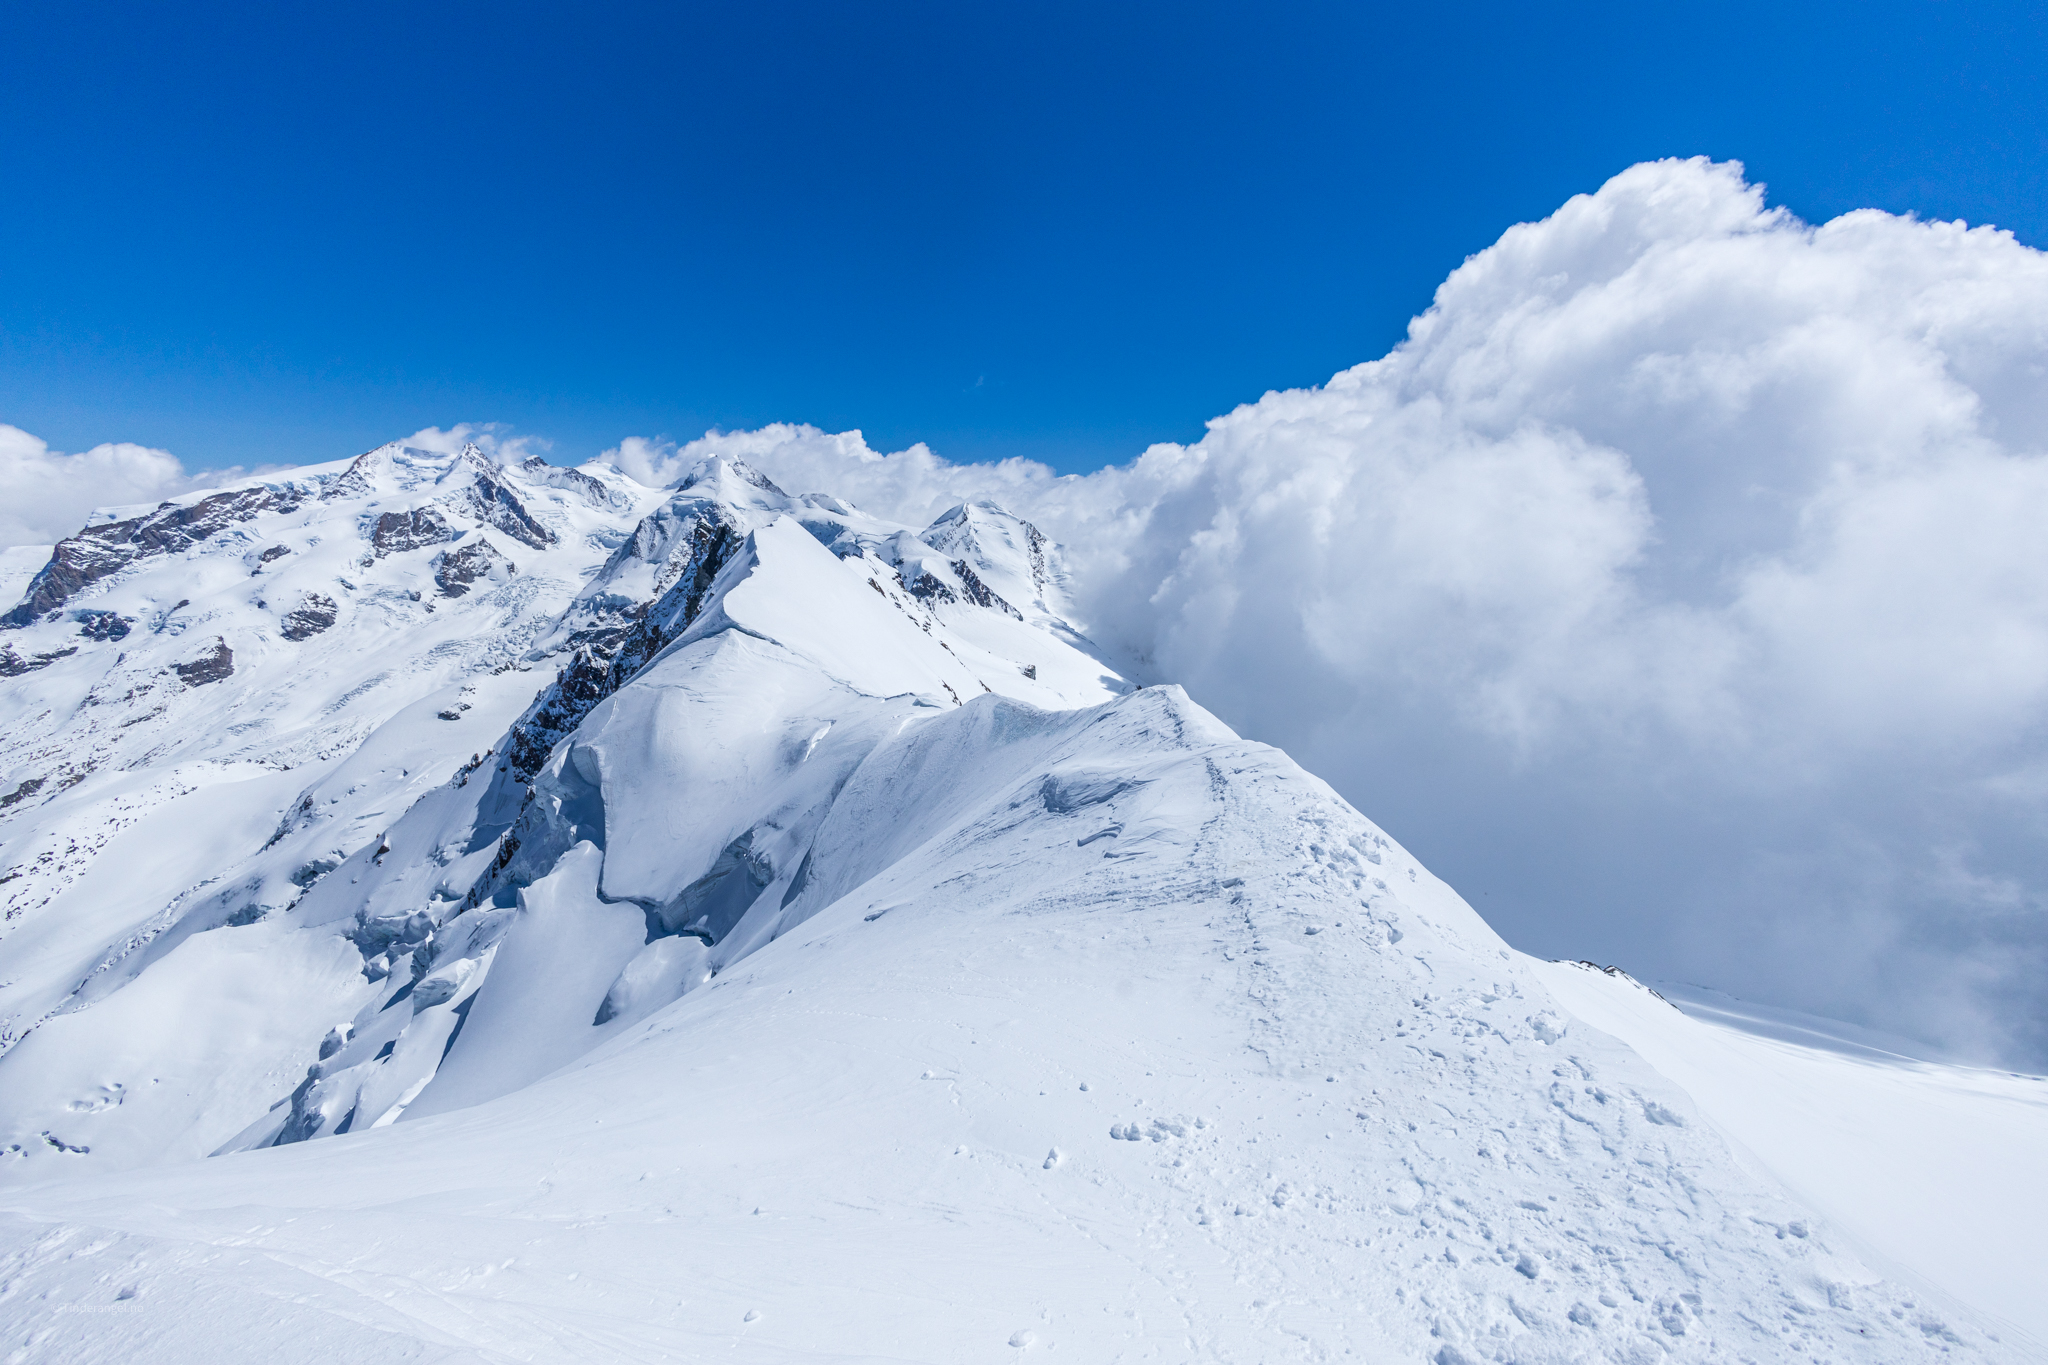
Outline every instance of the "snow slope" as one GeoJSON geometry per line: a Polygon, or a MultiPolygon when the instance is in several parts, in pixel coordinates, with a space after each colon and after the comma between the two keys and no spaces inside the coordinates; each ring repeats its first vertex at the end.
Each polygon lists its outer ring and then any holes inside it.
{"type": "Polygon", "coordinates": [[[1869,1263],[1934,1286],[2022,1331],[2038,1343],[2048,1343],[2048,1263],[2039,1246],[2048,1225],[2048,1183],[2041,1166],[2048,1149],[2048,1079],[1928,1062],[1871,1045],[1821,1021],[1802,1021],[1705,995],[1688,999],[1689,1015],[1628,978],[1575,963],[1532,963],[1532,968],[1573,1015],[1625,1042],[1692,1097],[1718,1131],[1856,1243],[1869,1263]]]}
{"type": "MultiPolygon", "coordinates": [[[[300,775],[259,764],[218,774],[175,837],[151,836],[165,886],[226,862],[233,887],[292,886],[275,904],[211,892],[152,910],[166,927],[66,996],[0,1062],[14,1157],[0,1176],[0,1316],[14,1360],[664,1360],[1002,1360],[1040,1349],[1064,1359],[1540,1361],[2029,1359],[2027,1342],[1939,1289],[1873,1271],[1874,1256],[1728,1143],[1689,1095],[1611,1033],[1568,1016],[1549,983],[1396,843],[1279,751],[1239,739],[1175,687],[1129,688],[1061,617],[1057,551],[1000,508],[970,503],[921,532],[883,524],[824,494],[789,495],[736,462],[709,461],[661,495],[599,480],[610,528],[545,623],[518,617],[519,663],[554,662],[487,701],[500,732],[474,762],[450,750],[441,688],[394,712],[294,800],[300,775]],[[375,754],[380,775],[421,753],[423,781],[381,782],[331,866],[306,865],[306,816],[375,754]],[[231,861],[281,808],[275,841],[231,861]]],[[[394,545],[459,519],[524,524],[468,484],[383,526],[394,545]]],[[[69,888],[73,941],[120,927],[139,905],[69,888]]],[[[46,952],[22,955],[24,989],[66,980],[46,952]]],[[[105,763],[86,782],[167,780],[105,763]]],[[[499,491],[542,503],[540,471],[499,491]]]]}
{"type": "MultiPolygon", "coordinates": [[[[998,687],[1048,706],[1098,700],[1122,688],[1037,601],[1035,619],[965,591],[976,570],[1005,570],[945,520],[949,554],[832,498],[793,498],[741,464],[710,460],[670,490],[645,489],[609,468],[495,467],[471,447],[455,457],[390,445],[353,460],[193,494],[157,508],[112,509],[47,556],[0,636],[0,715],[12,740],[0,767],[0,1153],[31,1176],[51,1161],[100,1168],[212,1152],[292,1095],[337,1023],[414,982],[387,979],[391,963],[425,963],[425,943],[499,847],[477,803],[515,812],[557,738],[705,609],[711,586],[758,528],[797,575],[773,590],[755,582],[726,603],[756,640],[796,603],[838,634],[816,637],[804,664],[939,707],[998,687]],[[445,807],[463,815],[471,883],[398,907],[423,872],[455,856],[436,842],[418,867],[378,852],[430,824],[445,807]],[[325,880],[355,888],[368,861],[393,884],[333,895],[325,880]]],[[[427,1027],[409,1038],[420,1064],[379,1111],[413,1100],[441,1057],[427,1027]]],[[[1038,566],[1057,565],[1035,530],[984,507],[982,534],[1039,545],[1038,566]]],[[[669,943],[643,961],[682,970],[669,943]]],[[[504,875],[523,886],[532,854],[504,875]]],[[[317,1132],[301,1105],[284,1113],[317,1132]]],[[[388,1086],[403,1067],[375,1067],[388,1086]]]]}

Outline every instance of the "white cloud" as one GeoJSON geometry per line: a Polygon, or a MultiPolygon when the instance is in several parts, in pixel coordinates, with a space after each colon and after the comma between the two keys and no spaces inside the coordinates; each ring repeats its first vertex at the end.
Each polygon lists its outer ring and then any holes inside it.
{"type": "Polygon", "coordinates": [[[81,529],[90,512],[101,507],[151,503],[240,474],[239,470],[213,471],[197,478],[188,475],[179,460],[167,451],[129,443],[105,443],[73,455],[51,450],[44,441],[16,427],[0,423],[0,548],[52,543],[81,529]]]}
{"type": "Polygon", "coordinates": [[[2048,845],[2038,835],[2048,728],[2048,258],[1996,230],[1858,211],[1816,228],[1768,206],[1736,165],[1693,160],[1638,165],[1541,222],[1517,226],[1451,275],[1397,350],[1314,389],[1270,394],[1212,422],[1200,443],[1154,447],[1131,465],[1069,479],[1028,463],[952,466],[922,448],[881,456],[858,436],[789,426],[709,436],[649,464],[665,471],[701,449],[734,449],[787,485],[830,489],[913,522],[968,494],[993,493],[1067,544],[1088,626],[1154,677],[1178,680],[1243,731],[1282,743],[1464,883],[1510,935],[1538,948],[1633,955],[1638,969],[1716,977],[1731,987],[1945,1035],[1967,1045],[2048,1059],[2048,1010],[2033,983],[2048,960],[2048,845]]]}
{"type": "Polygon", "coordinates": [[[920,442],[901,452],[884,454],[870,448],[860,430],[829,434],[806,424],[775,423],[753,430],[730,432],[714,431],[680,446],[666,439],[630,437],[600,455],[643,483],[658,486],[669,484],[706,455],[723,454],[745,460],[770,473],[791,492],[830,492],[897,519],[922,523],[971,496],[995,494],[1022,505],[1056,480],[1050,468],[1017,458],[992,464],[958,465],[941,459],[920,442]]]}
{"type": "Polygon", "coordinates": [[[509,465],[543,453],[552,446],[545,438],[530,435],[510,436],[510,425],[499,423],[459,423],[444,431],[437,427],[425,428],[403,439],[401,444],[417,449],[443,454],[457,454],[468,444],[475,444],[481,452],[500,464],[509,465]]]}

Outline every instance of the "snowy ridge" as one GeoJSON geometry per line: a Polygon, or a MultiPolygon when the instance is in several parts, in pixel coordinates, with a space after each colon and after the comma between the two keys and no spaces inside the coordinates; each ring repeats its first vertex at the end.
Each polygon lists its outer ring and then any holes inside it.
{"type": "Polygon", "coordinates": [[[922,531],[882,522],[827,494],[791,495],[737,461],[708,459],[663,493],[593,465],[580,478],[389,448],[311,476],[298,500],[126,562],[22,632],[24,659],[83,644],[16,677],[7,702],[49,736],[26,763],[86,765],[73,789],[25,796],[2,854],[40,894],[0,940],[21,1035],[1,1061],[8,1296],[32,1359],[163,1359],[258,1359],[287,1342],[330,1359],[698,1359],[718,1348],[762,1359],[994,1359],[1041,1347],[1071,1358],[1520,1360],[2025,1359],[2025,1346],[1943,1295],[1880,1276],[1829,1223],[1737,1156],[1687,1093],[1581,1015],[1398,844],[1277,750],[1241,740],[1174,686],[1131,689],[1062,618],[1058,554],[1035,529],[988,503],[966,503],[922,531]],[[116,669],[147,670],[167,709],[147,761],[84,758],[106,742],[77,696],[116,669]],[[285,576],[325,626],[289,644],[250,594],[285,576]],[[218,681],[168,681],[214,657],[168,629],[184,613],[234,658],[218,681]],[[156,882],[115,871],[126,846],[165,857],[156,882]],[[94,611],[164,624],[98,641],[94,611]],[[234,729],[289,702],[292,725],[234,729]],[[284,648],[333,649],[321,674],[284,648]]]}

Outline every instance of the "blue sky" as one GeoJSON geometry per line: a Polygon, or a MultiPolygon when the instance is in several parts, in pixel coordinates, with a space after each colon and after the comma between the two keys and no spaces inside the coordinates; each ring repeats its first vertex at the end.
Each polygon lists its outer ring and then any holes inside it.
{"type": "Polygon", "coordinates": [[[11,6],[1,13],[0,418],[69,450],[117,439],[172,449],[191,467],[332,458],[432,424],[491,420],[552,439],[554,459],[581,460],[630,433],[679,435],[784,420],[863,429],[878,449],[924,440],[955,460],[1029,454],[1071,471],[1126,459],[1270,388],[1309,384],[1388,349],[1459,260],[1639,159],[1700,153],[1743,160],[1773,198],[1813,222],[1861,205],[2004,225],[2037,246],[2048,237],[2048,136],[2039,5],[1139,6],[114,5],[11,6]]]}

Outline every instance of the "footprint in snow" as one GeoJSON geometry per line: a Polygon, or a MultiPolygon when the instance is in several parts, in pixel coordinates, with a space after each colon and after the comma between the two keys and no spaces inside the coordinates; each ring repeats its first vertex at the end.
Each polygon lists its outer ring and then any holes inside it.
{"type": "MultiPolygon", "coordinates": [[[[1149,1139],[1155,1143],[1185,1136],[1190,1126],[1186,1120],[1175,1118],[1154,1118],[1144,1125],[1136,1123],[1113,1125],[1110,1130],[1110,1136],[1114,1139],[1134,1142],[1149,1139]]],[[[1196,1119],[1191,1125],[1196,1128],[1207,1128],[1206,1120],[1196,1119]]]]}

